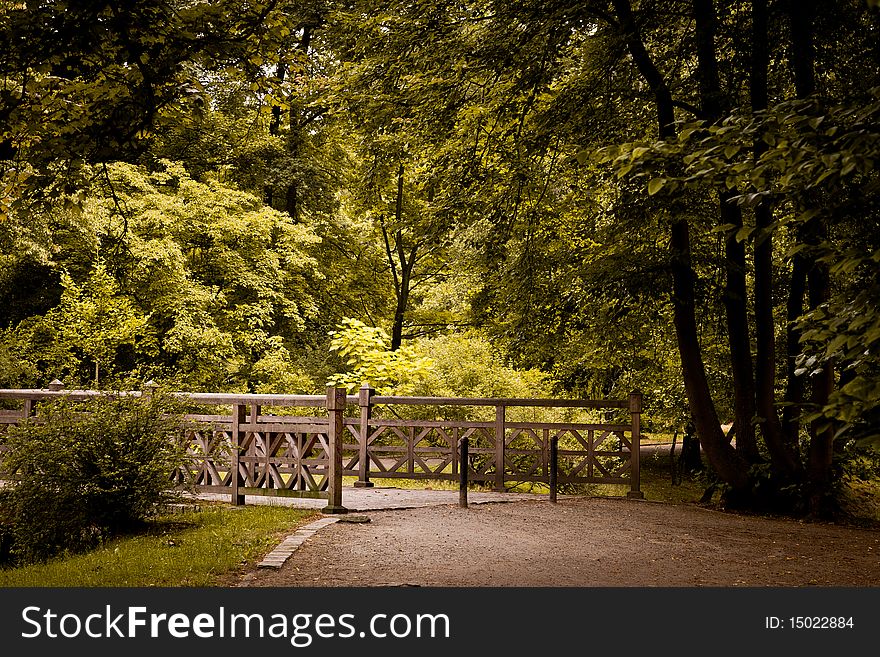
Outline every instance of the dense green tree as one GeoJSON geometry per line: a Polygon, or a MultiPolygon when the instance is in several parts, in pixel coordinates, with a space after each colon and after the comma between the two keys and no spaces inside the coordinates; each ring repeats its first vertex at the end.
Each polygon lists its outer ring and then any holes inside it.
{"type": "Polygon", "coordinates": [[[52,197],[77,182],[83,173],[82,164],[138,157],[164,122],[198,110],[206,104],[205,83],[211,72],[235,67],[256,85],[271,87],[270,78],[261,67],[279,50],[277,43],[285,34],[283,4],[277,0],[253,3],[239,0],[205,3],[182,0],[139,0],[122,5],[93,1],[72,3],[60,0],[6,3],[0,9],[0,143],[5,207],[52,197]]]}
{"type": "Polygon", "coordinates": [[[259,199],[216,182],[200,183],[191,179],[179,164],[165,163],[153,173],[135,165],[109,164],[106,179],[89,194],[82,210],[82,220],[91,228],[95,240],[84,243],[79,258],[99,257],[94,271],[84,286],[68,276],[63,277],[64,290],[59,307],[20,323],[19,333],[31,336],[33,354],[42,362],[45,377],[78,377],[76,353],[107,368],[120,344],[130,344],[135,352],[119,365],[125,372],[139,367],[145,377],[177,379],[179,384],[199,388],[221,386],[241,389],[273,384],[271,377],[284,370],[296,374],[297,366],[290,352],[302,337],[306,320],[319,312],[309,290],[319,286],[322,278],[309,251],[320,239],[306,226],[294,224],[288,216],[260,204],[259,199]],[[66,356],[36,356],[39,343],[52,353],[66,356]]]}

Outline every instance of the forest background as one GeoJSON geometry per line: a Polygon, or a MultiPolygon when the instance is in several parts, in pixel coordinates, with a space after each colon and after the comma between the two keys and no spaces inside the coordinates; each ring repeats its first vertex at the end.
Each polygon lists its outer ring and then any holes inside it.
{"type": "Polygon", "coordinates": [[[837,487],[849,476],[876,477],[880,413],[880,190],[875,166],[880,148],[880,12],[877,0],[648,0],[399,2],[133,0],[124,4],[85,0],[2,0],[0,9],[0,388],[41,387],[57,377],[69,387],[115,388],[151,381],[177,390],[316,393],[330,383],[356,387],[365,381],[396,394],[623,398],[633,388],[642,390],[648,431],[673,433],[691,425],[728,504],[816,514],[833,512],[837,487]]]}

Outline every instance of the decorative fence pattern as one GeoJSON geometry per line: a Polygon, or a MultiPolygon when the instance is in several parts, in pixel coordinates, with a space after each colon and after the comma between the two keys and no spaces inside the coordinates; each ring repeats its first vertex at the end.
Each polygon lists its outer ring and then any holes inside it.
{"type": "MultiPolygon", "coordinates": [[[[553,500],[557,484],[606,483],[630,485],[629,497],[641,497],[639,463],[641,394],[633,392],[626,401],[590,400],[452,398],[377,396],[366,386],[356,395],[347,395],[344,389],[329,388],[326,395],[289,395],[174,393],[192,407],[230,408],[229,414],[186,414],[180,436],[189,458],[184,468],[173,474],[175,481],[199,491],[229,493],[234,503],[242,504],[246,495],[271,495],[327,498],[326,512],[342,512],[342,477],[355,477],[354,487],[372,487],[372,477],[481,482],[499,491],[526,481],[551,484],[553,500]],[[608,422],[525,422],[508,420],[508,411],[527,407],[585,409],[619,416],[608,422]],[[393,410],[459,409],[494,408],[494,421],[395,418],[393,410]],[[308,409],[309,417],[280,413],[290,409],[308,409]],[[348,407],[360,411],[346,416],[348,407]],[[466,455],[466,468],[460,461],[466,455]]],[[[0,390],[0,400],[19,400],[21,409],[0,411],[0,478],[15,475],[3,470],[3,434],[9,426],[32,416],[39,401],[62,396],[81,401],[105,393],[87,390],[65,390],[57,381],[47,390],[0,390]]],[[[150,394],[149,390],[117,393],[131,395],[150,394]]]]}

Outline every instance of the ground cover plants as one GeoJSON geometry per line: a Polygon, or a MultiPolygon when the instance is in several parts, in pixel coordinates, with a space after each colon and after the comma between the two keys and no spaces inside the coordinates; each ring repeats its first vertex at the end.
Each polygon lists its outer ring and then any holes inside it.
{"type": "Polygon", "coordinates": [[[315,512],[278,506],[260,505],[241,507],[200,502],[196,505],[188,504],[183,512],[163,514],[150,519],[137,531],[111,539],[92,551],[55,558],[46,562],[14,568],[0,569],[0,587],[92,587],[211,586],[224,584],[244,568],[251,566],[278,543],[284,535],[315,516],[315,512]]]}

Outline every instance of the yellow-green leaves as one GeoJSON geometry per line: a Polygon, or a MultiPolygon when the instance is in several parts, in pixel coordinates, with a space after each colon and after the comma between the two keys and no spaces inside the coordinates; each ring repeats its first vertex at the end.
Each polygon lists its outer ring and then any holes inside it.
{"type": "Polygon", "coordinates": [[[331,332],[331,350],[346,358],[347,371],[335,374],[328,380],[328,385],[346,387],[350,392],[355,390],[365,383],[371,385],[381,394],[407,394],[433,367],[434,361],[411,346],[403,346],[394,351],[389,350],[390,338],[383,329],[369,326],[354,318],[344,318],[337,330],[331,332]]]}

